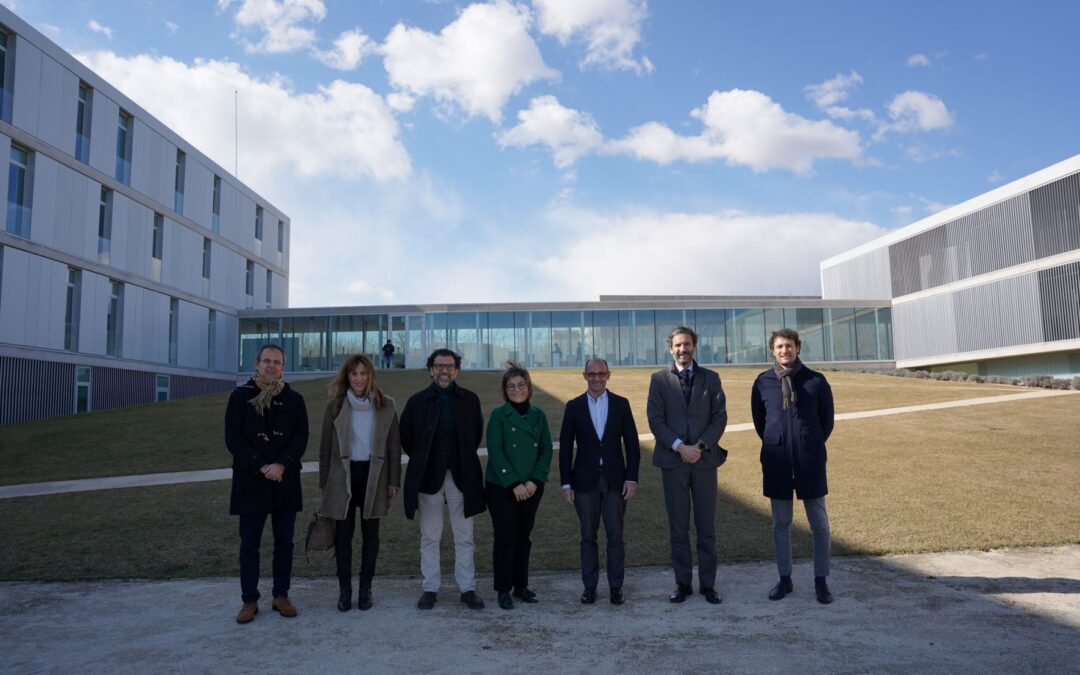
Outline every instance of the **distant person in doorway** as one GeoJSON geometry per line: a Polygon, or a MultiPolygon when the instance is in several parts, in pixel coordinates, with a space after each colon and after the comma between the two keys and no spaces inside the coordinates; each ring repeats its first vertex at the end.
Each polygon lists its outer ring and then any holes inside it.
{"type": "Polygon", "coordinates": [[[304,398],[284,381],[285,356],[281,346],[267,344],[256,353],[254,376],[232,392],[228,401],[225,419],[225,442],[233,458],[230,514],[239,516],[241,593],[243,606],[236,617],[237,623],[250,623],[258,612],[261,538],[267,518],[271,518],[273,537],[273,563],[272,609],[287,619],[298,615],[288,596],[291,580],[296,513],[302,510],[301,459],[306,449],[309,433],[307,412],[304,398]]]}
{"type": "Polygon", "coordinates": [[[382,365],[384,369],[390,369],[393,365],[393,356],[396,350],[396,349],[391,340],[389,338],[382,348],[382,365]]]}
{"type": "Polygon", "coordinates": [[[627,502],[636,494],[640,456],[638,434],[629,401],[607,389],[610,372],[606,359],[593,358],[586,362],[583,375],[587,385],[586,392],[566,403],[560,435],[559,467],[563,496],[576,509],[581,528],[580,549],[583,585],[582,604],[594,604],[599,577],[599,559],[597,537],[600,520],[604,523],[607,542],[607,577],[611,605],[621,605],[624,601],[623,590],[625,555],[623,532],[627,502]]]}
{"type": "Polygon", "coordinates": [[[755,429],[762,442],[760,457],[762,467],[764,495],[771,500],[773,536],[779,579],[768,595],[770,600],[779,600],[793,591],[790,531],[793,517],[793,494],[802,501],[813,536],[813,560],[816,599],[823,604],[830,604],[833,598],[827,583],[831,554],[831,536],[825,501],[828,492],[826,474],[826,442],[834,427],[834,405],[830,386],[823,375],[804,366],[799,358],[801,342],[797,331],[785,328],[772,333],[769,340],[770,350],[775,360],[772,368],[760,374],[752,385],[751,410],[755,429]]]}
{"type": "Polygon", "coordinates": [[[509,363],[502,377],[502,393],[505,403],[491,413],[486,432],[488,459],[485,480],[486,497],[494,533],[493,552],[494,587],[500,608],[507,610],[514,608],[513,597],[527,603],[538,602],[537,596],[528,586],[528,571],[532,529],[548,475],[553,453],[552,437],[544,411],[530,402],[533,391],[529,371],[515,363],[509,363]]]}
{"type": "Polygon", "coordinates": [[[330,396],[323,419],[319,459],[319,481],[322,492],[321,514],[336,520],[334,548],[339,586],[338,610],[344,612],[351,609],[352,584],[351,580],[352,546],[358,510],[362,540],[357,607],[363,611],[372,607],[372,584],[379,548],[379,519],[387,515],[389,503],[397,496],[401,477],[401,449],[395,401],[381,391],[377,384],[374,364],[366,354],[355,354],[345,359],[329,386],[330,396]]]}
{"type": "Polygon", "coordinates": [[[462,602],[471,609],[484,609],[484,603],[475,592],[474,517],[485,510],[484,479],[477,452],[483,436],[483,414],[476,394],[456,384],[455,380],[460,371],[461,356],[448,349],[437,349],[428,357],[427,365],[432,384],[409,398],[402,413],[400,426],[402,450],[409,457],[404,486],[404,506],[406,518],[412,519],[419,510],[421,535],[420,556],[423,592],[416,606],[423,611],[434,607],[441,584],[440,544],[442,536],[445,505],[448,512],[455,545],[455,575],[462,602]]]}

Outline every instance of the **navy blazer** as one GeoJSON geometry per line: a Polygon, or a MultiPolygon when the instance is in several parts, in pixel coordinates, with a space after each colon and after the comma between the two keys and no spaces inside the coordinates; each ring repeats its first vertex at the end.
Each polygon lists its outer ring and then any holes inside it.
{"type": "Polygon", "coordinates": [[[637,482],[640,457],[638,434],[628,400],[608,391],[608,412],[602,440],[597,436],[588,407],[587,392],[567,402],[560,433],[559,467],[561,485],[569,485],[576,491],[586,492],[595,489],[599,474],[600,460],[602,456],[609,489],[621,491],[626,480],[637,482]],[[573,451],[575,444],[577,448],[576,457],[573,451]]]}

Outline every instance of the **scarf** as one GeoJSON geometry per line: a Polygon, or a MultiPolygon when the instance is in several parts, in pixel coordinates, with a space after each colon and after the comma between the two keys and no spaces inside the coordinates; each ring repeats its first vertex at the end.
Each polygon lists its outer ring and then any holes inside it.
{"type": "Polygon", "coordinates": [[[782,389],[782,408],[786,410],[797,402],[797,395],[792,383],[792,378],[802,369],[803,365],[797,357],[791,366],[786,368],[774,361],[773,370],[781,383],[782,389]]]}
{"type": "Polygon", "coordinates": [[[285,384],[284,379],[270,380],[266,380],[256,373],[253,378],[254,383],[260,389],[260,393],[248,401],[253,407],[259,416],[263,416],[265,411],[270,407],[272,399],[277,396],[283,391],[285,384]]]}
{"type": "Polygon", "coordinates": [[[373,431],[373,421],[374,415],[372,401],[367,397],[357,397],[350,388],[347,395],[350,417],[351,436],[349,442],[349,449],[342,448],[343,456],[347,455],[352,461],[370,461],[373,431]]]}

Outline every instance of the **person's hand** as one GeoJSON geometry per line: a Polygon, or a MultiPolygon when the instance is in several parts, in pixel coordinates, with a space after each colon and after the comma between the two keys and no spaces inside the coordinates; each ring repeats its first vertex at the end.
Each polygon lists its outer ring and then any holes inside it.
{"type": "Polygon", "coordinates": [[[677,450],[684,463],[693,464],[698,462],[701,457],[701,453],[700,449],[685,442],[679,446],[677,450]]]}
{"type": "Polygon", "coordinates": [[[637,483],[626,481],[624,484],[622,494],[623,499],[627,501],[635,495],[637,487],[637,483]]]}
{"type": "Polygon", "coordinates": [[[524,484],[514,486],[513,491],[514,495],[517,501],[523,501],[527,500],[530,496],[527,489],[524,484]]]}
{"type": "Polygon", "coordinates": [[[269,480],[277,482],[281,482],[284,474],[284,466],[278,462],[273,464],[266,465],[261,468],[262,475],[269,480]]]}
{"type": "Polygon", "coordinates": [[[388,497],[389,501],[394,500],[399,490],[399,488],[395,486],[388,486],[388,497]]]}
{"type": "Polygon", "coordinates": [[[563,493],[565,501],[570,504],[574,504],[575,496],[574,491],[571,487],[563,488],[563,493]]]}
{"type": "Polygon", "coordinates": [[[528,492],[528,498],[534,496],[538,489],[538,487],[536,483],[530,480],[525,483],[525,486],[528,492]]]}

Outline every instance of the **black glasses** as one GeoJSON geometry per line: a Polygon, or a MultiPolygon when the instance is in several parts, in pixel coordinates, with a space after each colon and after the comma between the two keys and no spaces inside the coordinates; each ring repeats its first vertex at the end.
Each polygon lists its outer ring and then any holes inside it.
{"type": "Polygon", "coordinates": [[[584,376],[588,379],[605,379],[610,376],[610,372],[590,372],[586,371],[584,376]]]}
{"type": "Polygon", "coordinates": [[[446,372],[452,371],[456,369],[455,364],[445,364],[435,363],[432,367],[435,371],[446,372]]]}
{"type": "Polygon", "coordinates": [[[260,360],[260,363],[264,365],[276,366],[280,367],[285,363],[281,360],[273,359],[264,359],[266,358],[260,360]]]}

